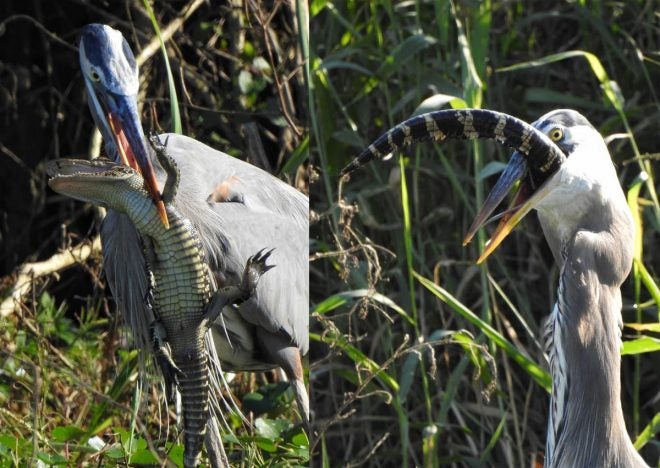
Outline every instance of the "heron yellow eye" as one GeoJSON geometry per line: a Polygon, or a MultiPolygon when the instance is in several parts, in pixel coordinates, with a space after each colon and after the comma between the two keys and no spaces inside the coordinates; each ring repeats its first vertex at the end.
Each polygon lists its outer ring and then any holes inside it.
{"type": "Polygon", "coordinates": [[[555,128],[550,131],[549,135],[550,139],[554,142],[556,142],[562,139],[564,134],[563,135],[563,130],[560,128],[555,128]]]}
{"type": "Polygon", "coordinates": [[[100,77],[99,73],[95,70],[94,69],[90,69],[89,76],[92,81],[96,82],[100,81],[100,77]]]}

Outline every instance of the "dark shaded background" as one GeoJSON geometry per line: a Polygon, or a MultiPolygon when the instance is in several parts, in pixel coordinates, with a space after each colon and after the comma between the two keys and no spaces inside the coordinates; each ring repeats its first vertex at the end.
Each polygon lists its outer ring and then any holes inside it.
{"type": "MultiPolygon", "coordinates": [[[[136,54],[153,36],[153,29],[141,1],[103,2],[67,0],[59,2],[31,1],[3,1],[0,8],[0,278],[25,261],[39,259],[51,254],[62,241],[61,223],[73,214],[62,200],[47,189],[43,163],[54,158],[87,155],[94,123],[87,107],[84,83],[80,73],[76,48],[80,27],[91,22],[104,22],[123,32],[136,54]]],[[[269,75],[257,91],[243,92],[237,80],[241,71],[250,72],[257,83],[265,76],[253,63],[255,57],[267,57],[262,32],[256,18],[257,2],[204,2],[168,44],[171,64],[177,83],[184,133],[225,152],[241,158],[259,153],[249,150],[249,144],[263,145],[264,157],[253,156],[250,162],[273,173],[280,173],[288,157],[301,140],[283,118],[278,94],[269,75]],[[245,17],[253,22],[245,25],[245,17]]],[[[167,84],[162,56],[159,50],[141,69],[141,99],[143,103],[143,125],[146,130],[170,130],[167,84]]],[[[271,38],[277,46],[275,65],[287,75],[294,71],[296,31],[289,14],[278,14],[270,27],[279,33],[271,38]]],[[[289,113],[298,126],[305,122],[306,92],[299,72],[289,83],[291,100],[289,113]]],[[[190,1],[158,2],[154,5],[161,28],[179,14],[190,1]]],[[[272,12],[273,2],[263,2],[262,10],[272,12]]],[[[283,176],[293,182],[295,167],[283,176]]],[[[88,215],[77,226],[90,226],[88,215]]]]}

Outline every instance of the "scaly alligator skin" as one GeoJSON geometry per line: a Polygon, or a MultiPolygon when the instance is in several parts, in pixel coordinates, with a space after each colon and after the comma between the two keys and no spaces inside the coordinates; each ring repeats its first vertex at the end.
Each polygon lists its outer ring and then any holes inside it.
{"type": "Polygon", "coordinates": [[[547,136],[525,122],[507,114],[488,110],[476,109],[461,109],[459,110],[444,110],[432,112],[413,117],[397,125],[382,135],[366,148],[348,165],[341,171],[341,175],[349,173],[374,159],[382,159],[396,149],[424,141],[443,141],[447,139],[494,139],[506,146],[516,150],[527,156],[528,167],[533,181],[538,185],[556,171],[566,158],[563,152],[551,142],[547,136]]]}
{"type": "Polygon", "coordinates": [[[145,254],[152,278],[152,303],[157,321],[152,326],[157,361],[161,369],[169,399],[173,396],[174,385],[178,384],[182,398],[185,448],[184,453],[184,466],[191,467],[198,465],[209,416],[208,367],[204,336],[225,305],[244,301],[254,292],[260,276],[273,266],[265,263],[270,254],[262,250],[248,260],[240,286],[225,287],[215,292],[196,230],[188,220],[182,217],[172,205],[178,183],[178,172],[174,163],[162,148],[156,148],[160,163],[169,174],[163,192],[163,196],[170,225],[169,229],[164,226],[138,172],[128,167],[107,160],[60,160],[51,162],[47,169],[50,176],[49,185],[57,192],[85,201],[108,207],[127,214],[142,236],[145,247],[145,254]]]}

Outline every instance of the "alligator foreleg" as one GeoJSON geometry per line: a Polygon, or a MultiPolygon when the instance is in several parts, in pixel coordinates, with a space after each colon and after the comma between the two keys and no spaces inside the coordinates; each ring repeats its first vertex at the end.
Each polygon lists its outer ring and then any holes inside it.
{"type": "Polygon", "coordinates": [[[205,314],[202,320],[203,325],[208,328],[215,322],[224,307],[230,304],[238,304],[250,298],[255,291],[260,277],[266,272],[276,265],[267,265],[266,261],[272,253],[274,249],[265,252],[264,248],[249,258],[246,264],[240,284],[236,286],[230,286],[218,289],[207,306],[205,314]]]}

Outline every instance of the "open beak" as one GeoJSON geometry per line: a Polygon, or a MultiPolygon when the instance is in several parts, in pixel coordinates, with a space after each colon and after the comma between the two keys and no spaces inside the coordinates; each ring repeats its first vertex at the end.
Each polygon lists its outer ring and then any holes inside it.
{"type": "Polygon", "coordinates": [[[120,158],[120,162],[137,170],[142,174],[146,187],[152,198],[164,225],[169,229],[169,224],[162,196],[159,191],[153,167],[149,157],[144,134],[140,122],[134,96],[128,96],[113,94],[105,96],[100,96],[94,93],[95,106],[97,110],[106,120],[107,126],[114,139],[120,158]]]}
{"type": "Polygon", "coordinates": [[[527,162],[525,156],[516,151],[512,156],[507,166],[476,216],[463,241],[463,245],[469,243],[478,229],[486,223],[489,217],[516,183],[522,179],[519,187],[509,206],[502,215],[496,230],[486,244],[484,250],[477,261],[477,264],[481,264],[500,244],[504,239],[514,228],[552,189],[553,185],[548,183],[554,176],[550,176],[538,189],[531,186],[530,178],[524,178],[527,162]]]}

